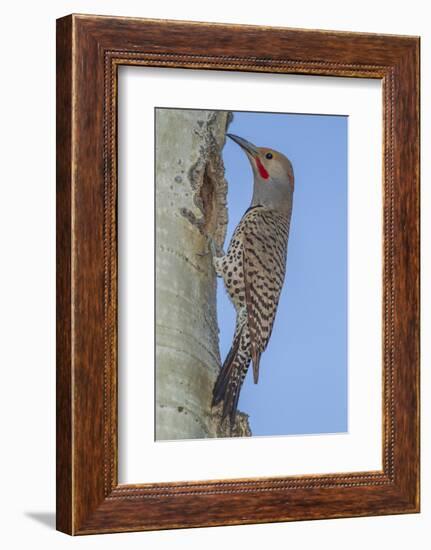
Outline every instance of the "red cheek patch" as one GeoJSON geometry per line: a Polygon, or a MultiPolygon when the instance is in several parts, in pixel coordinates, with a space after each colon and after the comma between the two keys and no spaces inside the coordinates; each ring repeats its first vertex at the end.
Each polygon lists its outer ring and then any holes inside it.
{"type": "Polygon", "coordinates": [[[257,167],[259,171],[260,175],[263,179],[267,179],[269,178],[269,174],[261,162],[259,158],[255,157],[257,167]]]}

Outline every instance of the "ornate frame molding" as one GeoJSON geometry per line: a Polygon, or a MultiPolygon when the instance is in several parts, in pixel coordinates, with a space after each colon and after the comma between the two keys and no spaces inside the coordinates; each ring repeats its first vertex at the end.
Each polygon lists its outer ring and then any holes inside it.
{"type": "Polygon", "coordinates": [[[419,263],[419,117],[418,108],[419,43],[418,38],[257,27],[176,22],[74,15],[58,20],[57,144],[58,248],[57,520],[58,529],[71,534],[304,519],[412,512],[419,511],[419,374],[419,307],[418,303],[419,263]],[[384,192],[383,338],[383,471],[200,482],[119,485],[117,474],[117,246],[116,219],[117,173],[117,66],[134,65],[335,76],[382,79],[384,110],[384,192]],[[268,56],[268,45],[272,45],[277,57],[268,56]]]}

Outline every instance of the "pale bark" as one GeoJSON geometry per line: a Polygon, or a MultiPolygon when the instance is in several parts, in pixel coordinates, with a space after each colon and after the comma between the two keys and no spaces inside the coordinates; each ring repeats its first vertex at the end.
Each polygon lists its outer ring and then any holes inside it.
{"type": "Polygon", "coordinates": [[[200,256],[207,248],[207,235],[211,236],[219,246],[223,246],[227,227],[226,184],[221,152],[225,139],[225,132],[231,116],[228,112],[166,109],[157,109],[156,114],[156,438],[160,440],[218,437],[233,435],[251,435],[246,415],[239,413],[237,424],[232,432],[226,424],[220,425],[220,414],[211,410],[212,389],[220,366],[218,330],[216,307],[216,280],[210,253],[200,256]]]}

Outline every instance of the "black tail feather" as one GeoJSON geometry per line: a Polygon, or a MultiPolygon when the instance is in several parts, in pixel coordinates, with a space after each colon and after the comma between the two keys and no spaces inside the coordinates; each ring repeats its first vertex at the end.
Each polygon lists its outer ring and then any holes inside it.
{"type": "Polygon", "coordinates": [[[235,337],[231,348],[225,360],[214,387],[212,405],[214,406],[223,401],[222,420],[229,416],[230,424],[232,427],[235,422],[239,396],[244,376],[248,368],[250,361],[248,353],[241,352],[241,342],[244,338],[243,327],[237,333],[235,337]]]}
{"type": "Polygon", "coordinates": [[[241,338],[242,330],[240,330],[234,339],[233,343],[220,371],[213,390],[213,397],[212,406],[218,405],[224,398],[228,382],[231,376],[235,357],[239,348],[241,338]]]}

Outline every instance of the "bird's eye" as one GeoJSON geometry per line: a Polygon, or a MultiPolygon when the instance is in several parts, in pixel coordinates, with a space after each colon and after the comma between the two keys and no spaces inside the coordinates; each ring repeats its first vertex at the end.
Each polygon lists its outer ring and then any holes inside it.
{"type": "Polygon", "coordinates": [[[264,156],[268,159],[272,159],[273,158],[273,154],[269,152],[264,156]]]}

